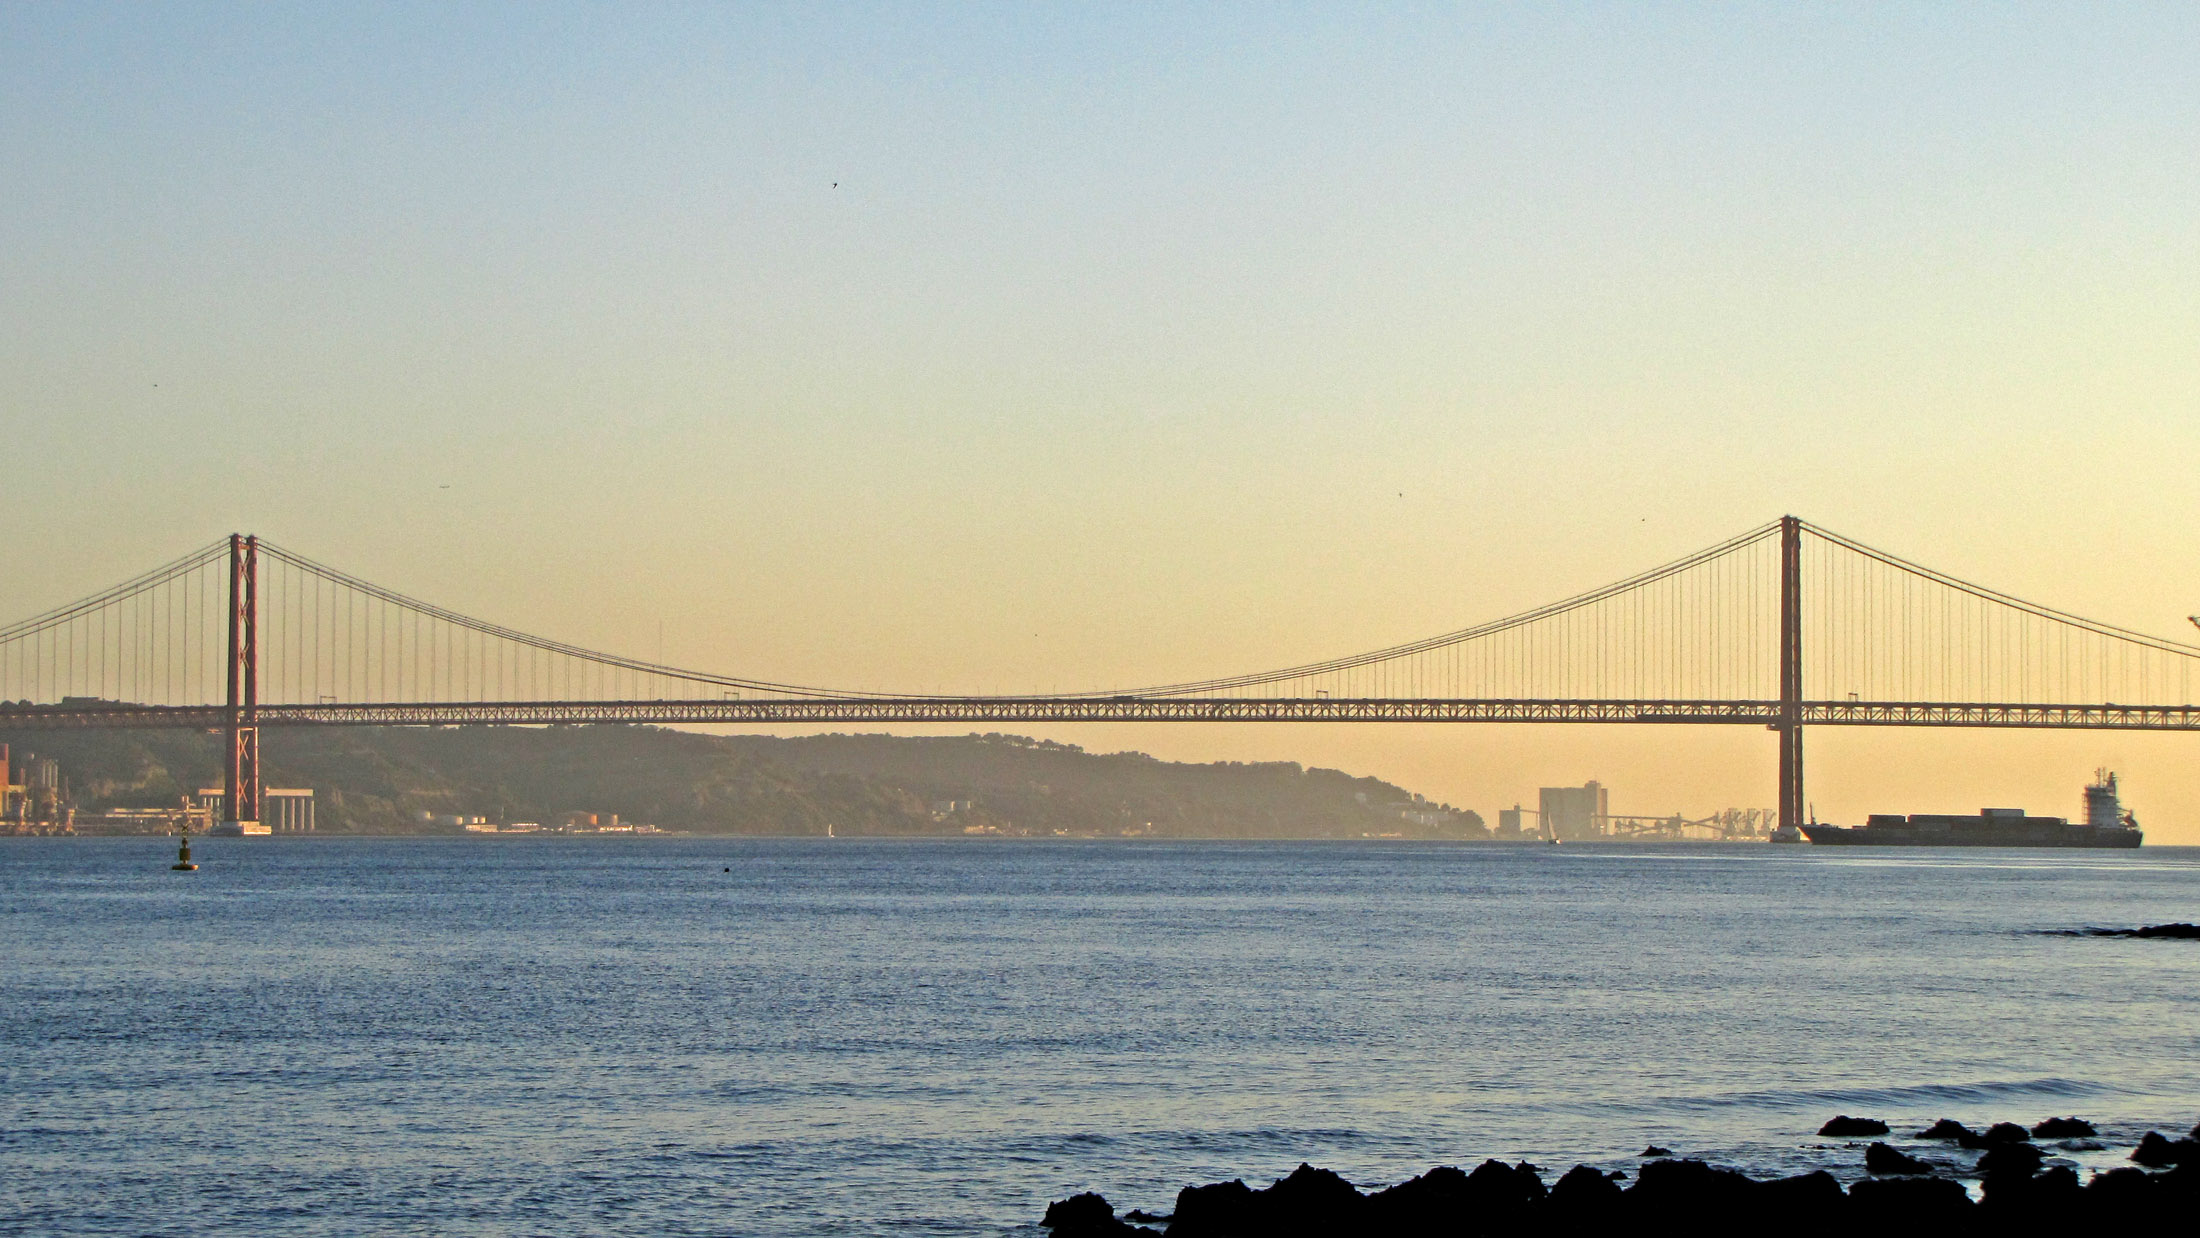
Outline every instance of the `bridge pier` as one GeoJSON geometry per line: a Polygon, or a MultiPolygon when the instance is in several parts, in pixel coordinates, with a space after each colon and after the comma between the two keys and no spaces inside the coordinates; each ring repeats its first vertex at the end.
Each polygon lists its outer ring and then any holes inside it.
{"type": "Polygon", "coordinates": [[[230,541],[229,655],[225,733],[224,823],[257,826],[260,816],[260,789],[257,713],[257,538],[233,534],[230,541]]]}
{"type": "Polygon", "coordinates": [[[1777,727],[1780,738],[1779,763],[1779,822],[1780,826],[1801,825],[1805,815],[1803,777],[1803,728],[1798,725],[1777,727]]]}
{"type": "Polygon", "coordinates": [[[1801,521],[1795,516],[1783,516],[1781,523],[1781,560],[1780,718],[1774,727],[1780,734],[1779,769],[1779,826],[1784,829],[1801,827],[1804,816],[1801,632],[1801,521]]]}

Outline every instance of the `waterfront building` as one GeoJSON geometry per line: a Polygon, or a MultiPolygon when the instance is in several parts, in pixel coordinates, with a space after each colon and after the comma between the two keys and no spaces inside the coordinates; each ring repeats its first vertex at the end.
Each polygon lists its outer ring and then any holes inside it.
{"type": "Polygon", "coordinates": [[[1544,787],[1539,791],[1539,807],[1546,837],[1564,841],[1588,840],[1603,837],[1610,833],[1609,789],[1594,779],[1579,787],[1544,787]]]}
{"type": "Polygon", "coordinates": [[[1517,803],[1513,807],[1499,809],[1499,822],[1495,834],[1498,839],[1518,839],[1523,837],[1525,833],[1523,819],[1527,811],[1517,803]]]}
{"type": "MultiPolygon", "coordinates": [[[[271,834],[291,834],[316,832],[315,792],[309,788],[264,788],[261,793],[261,822],[271,834]]],[[[224,812],[226,796],[222,788],[199,788],[192,805],[213,812],[215,820],[228,820],[224,812]]]]}

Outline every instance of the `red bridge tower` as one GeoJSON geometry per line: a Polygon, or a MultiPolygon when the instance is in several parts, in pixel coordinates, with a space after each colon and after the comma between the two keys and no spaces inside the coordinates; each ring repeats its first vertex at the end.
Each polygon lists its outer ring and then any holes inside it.
{"type": "Polygon", "coordinates": [[[230,601],[227,694],[224,822],[257,825],[260,818],[261,785],[258,752],[257,717],[258,662],[257,637],[257,538],[234,534],[230,538],[230,601]]]}

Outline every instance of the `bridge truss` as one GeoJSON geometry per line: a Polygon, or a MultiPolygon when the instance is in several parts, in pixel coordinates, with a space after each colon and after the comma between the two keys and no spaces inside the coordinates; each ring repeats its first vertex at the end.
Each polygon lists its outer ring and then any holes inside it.
{"type": "MultiPolygon", "coordinates": [[[[1781,701],[1350,699],[1137,698],[1113,699],[940,696],[925,698],[807,698],[772,700],[519,701],[261,705],[254,713],[261,726],[349,725],[394,726],[634,724],[676,725],[1169,722],[1739,724],[1778,727],[1785,715],[1781,701]]],[[[1907,702],[1803,701],[1796,715],[1806,725],[2200,731],[2200,707],[1907,702]]],[[[0,729],[223,728],[229,713],[220,706],[144,706],[81,700],[56,706],[0,705],[0,729]]]]}
{"type": "Polygon", "coordinates": [[[423,602],[251,537],[230,536],[107,591],[0,629],[0,729],[184,727],[220,730],[228,739],[224,781],[232,818],[257,818],[259,727],[316,725],[795,724],[1190,722],[1634,723],[1765,726],[1780,733],[1780,823],[1801,820],[1803,729],[1811,725],[2200,730],[2200,647],[2107,625],[1986,589],[1789,517],[1659,567],[1544,607],[1422,640],[1278,670],[1128,688],[1038,695],[945,695],[854,691],[674,667],[543,638],[423,602]]]}

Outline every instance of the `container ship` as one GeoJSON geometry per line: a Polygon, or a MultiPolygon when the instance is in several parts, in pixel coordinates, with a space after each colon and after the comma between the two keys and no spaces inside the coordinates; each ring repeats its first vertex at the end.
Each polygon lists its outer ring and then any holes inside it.
{"type": "Polygon", "coordinates": [[[2131,813],[2120,806],[2116,775],[2103,769],[2084,790],[2086,818],[2081,824],[2059,817],[2030,816],[2022,809],[1985,808],[1977,815],[1919,814],[1871,814],[1861,828],[1808,824],[1801,827],[1811,844],[1823,845],[2139,848],[2143,835],[2131,813]]]}

